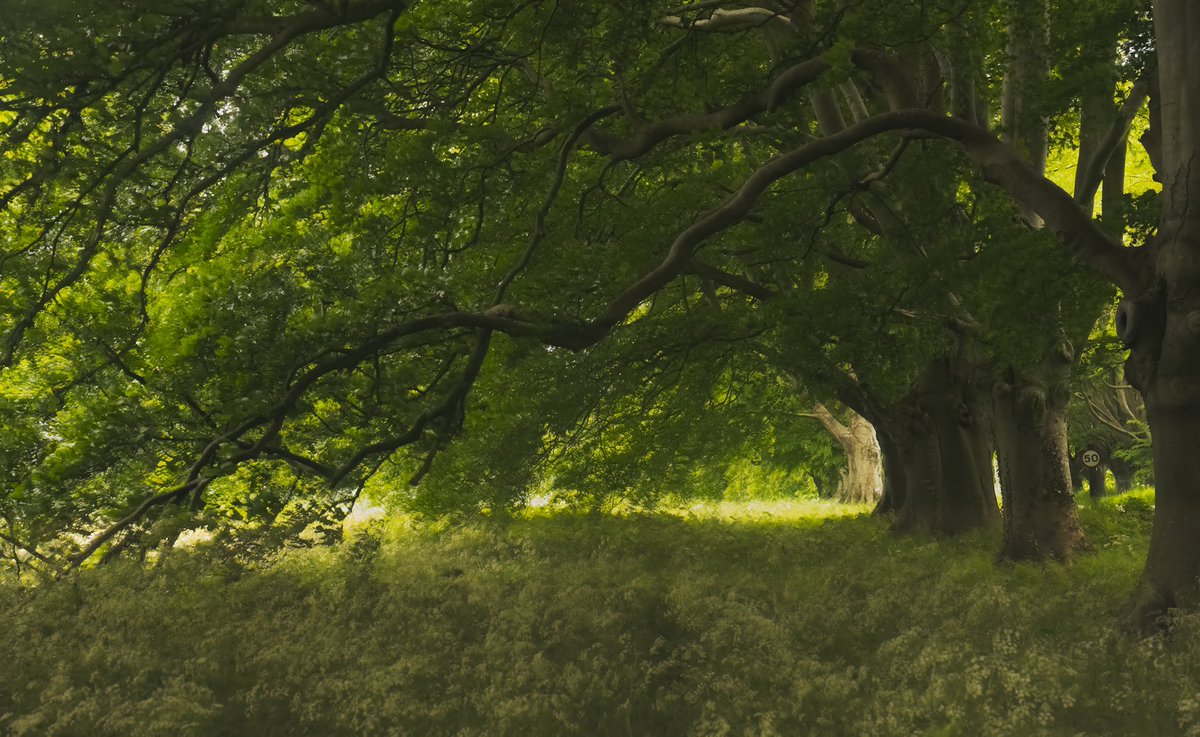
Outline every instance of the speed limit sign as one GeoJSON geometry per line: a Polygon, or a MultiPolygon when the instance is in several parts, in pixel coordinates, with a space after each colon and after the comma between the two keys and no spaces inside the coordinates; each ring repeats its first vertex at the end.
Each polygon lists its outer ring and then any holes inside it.
{"type": "Polygon", "coordinates": [[[1099,466],[1101,462],[1101,455],[1095,450],[1085,450],[1081,457],[1082,464],[1089,468],[1095,468],[1099,466]]]}

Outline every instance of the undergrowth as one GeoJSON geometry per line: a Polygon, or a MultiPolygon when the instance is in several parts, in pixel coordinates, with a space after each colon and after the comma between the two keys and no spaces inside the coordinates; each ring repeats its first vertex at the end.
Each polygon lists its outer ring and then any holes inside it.
{"type": "Polygon", "coordinates": [[[541,513],[504,521],[422,526],[399,518],[359,527],[338,547],[296,551],[255,567],[220,559],[202,549],[172,552],[155,571],[119,562],[32,590],[0,589],[0,734],[47,736],[322,735],[1200,735],[1200,616],[1180,617],[1169,639],[1134,640],[1118,627],[1145,555],[1153,499],[1144,491],[1080,509],[1094,550],[1069,566],[995,565],[996,534],[975,534],[951,541],[889,534],[885,521],[828,505],[730,505],[626,516],[541,513]]]}

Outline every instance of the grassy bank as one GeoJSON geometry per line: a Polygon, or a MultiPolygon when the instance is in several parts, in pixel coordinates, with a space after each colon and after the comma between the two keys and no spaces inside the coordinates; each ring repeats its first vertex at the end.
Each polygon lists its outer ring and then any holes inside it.
{"type": "Polygon", "coordinates": [[[28,594],[0,592],[0,733],[20,735],[949,735],[1200,735],[1200,620],[1183,619],[1170,640],[1135,641],[1120,634],[1116,621],[1133,588],[1146,546],[1153,499],[1136,493],[1081,512],[1096,550],[1069,567],[995,566],[996,536],[976,535],[952,541],[892,536],[883,521],[818,504],[704,507],[667,514],[608,517],[542,514],[513,521],[438,528],[391,520],[337,548],[296,551],[258,569],[206,560],[201,553],[172,554],[156,573],[116,564],[28,594]]]}

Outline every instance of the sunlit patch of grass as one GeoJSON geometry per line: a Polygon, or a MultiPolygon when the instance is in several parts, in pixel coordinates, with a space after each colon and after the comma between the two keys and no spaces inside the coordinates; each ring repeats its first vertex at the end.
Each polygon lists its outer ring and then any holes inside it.
{"type": "Polygon", "coordinates": [[[861,504],[841,504],[828,499],[805,498],[793,499],[740,501],[703,502],[666,511],[702,519],[713,519],[736,520],[744,522],[759,520],[788,521],[851,517],[870,513],[873,505],[861,504]]]}

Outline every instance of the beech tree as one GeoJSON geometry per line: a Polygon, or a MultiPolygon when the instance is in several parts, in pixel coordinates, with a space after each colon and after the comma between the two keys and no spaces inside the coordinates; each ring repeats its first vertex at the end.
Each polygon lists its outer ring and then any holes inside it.
{"type": "Polygon", "coordinates": [[[847,465],[840,479],[836,497],[840,501],[851,503],[877,503],[883,494],[882,463],[881,451],[875,429],[863,416],[848,409],[846,421],[839,420],[827,407],[817,401],[812,408],[812,415],[838,444],[846,458],[847,465]]]}
{"type": "MultiPolygon", "coordinates": [[[[219,518],[304,524],[345,507],[380,473],[422,482],[480,406],[521,388],[481,381],[503,361],[553,377],[603,341],[673,317],[714,296],[766,360],[824,386],[878,429],[891,503],[913,525],[951,533],[996,521],[990,456],[1000,445],[1012,539],[1018,555],[1069,555],[1075,533],[1066,470],[1062,361],[1070,359],[1059,314],[1079,302],[1065,289],[1035,319],[1039,360],[998,370],[1012,392],[994,406],[989,395],[997,370],[973,336],[987,309],[972,299],[961,263],[1005,245],[970,236],[990,221],[963,208],[1005,194],[1028,226],[1050,232],[1073,259],[1123,292],[1116,329],[1130,349],[1127,377],[1144,396],[1153,442],[1159,508],[1138,611],[1142,619],[1194,600],[1200,560],[1194,441],[1200,366],[1197,225],[1188,207],[1200,113],[1190,67],[1200,43],[1200,16],[1183,0],[1155,1],[1152,35],[1136,39],[1137,3],[1094,3],[1133,52],[1156,60],[1117,107],[1118,78],[1088,89],[1080,135],[1081,172],[1072,196],[1044,175],[1046,46],[1048,3],[646,3],[505,3],[480,0],[431,5],[394,0],[117,4],[16,0],[0,26],[4,250],[0,262],[6,535],[37,556],[80,564],[108,547],[149,541],[165,509],[191,510],[188,524],[219,518]],[[1091,200],[1122,145],[1143,89],[1150,90],[1151,133],[1144,139],[1162,184],[1161,216],[1149,240],[1127,246],[1110,217],[1094,221],[1091,200]],[[836,269],[867,272],[893,301],[880,337],[914,349],[902,370],[876,371],[851,315],[800,331],[805,309],[855,281],[836,269]],[[917,213],[935,202],[946,206],[940,237],[914,238],[917,213]],[[799,332],[813,345],[796,354],[774,338],[799,332]],[[814,228],[830,237],[799,252],[797,232],[814,228]]],[[[531,437],[547,429],[534,412],[525,413],[531,437]]]]}

